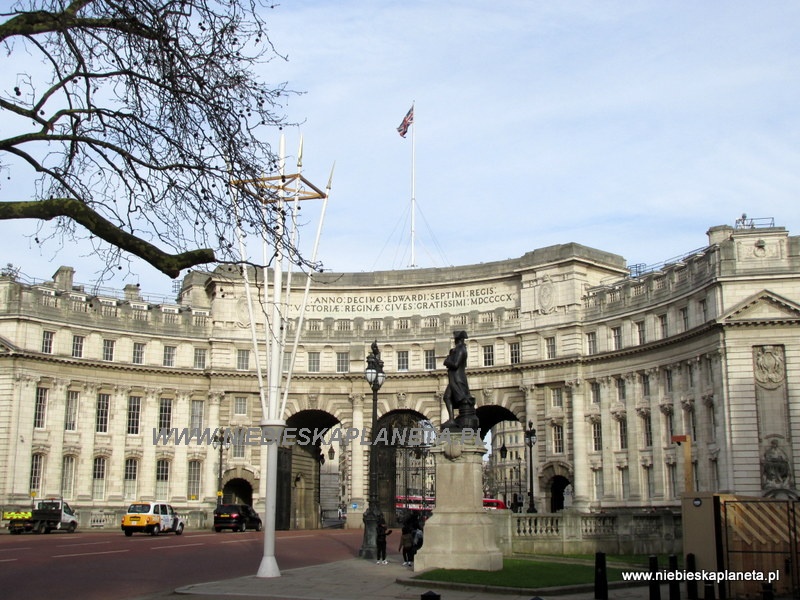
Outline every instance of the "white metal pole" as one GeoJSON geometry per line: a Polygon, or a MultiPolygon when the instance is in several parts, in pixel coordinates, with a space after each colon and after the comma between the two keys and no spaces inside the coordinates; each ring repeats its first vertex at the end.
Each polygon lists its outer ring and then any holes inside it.
{"type": "Polygon", "coordinates": [[[416,235],[415,228],[416,204],[415,183],[415,141],[416,119],[417,119],[414,102],[412,104],[412,113],[413,117],[411,125],[412,133],[412,173],[411,208],[411,258],[410,267],[416,268],[415,239],[416,235]]]}

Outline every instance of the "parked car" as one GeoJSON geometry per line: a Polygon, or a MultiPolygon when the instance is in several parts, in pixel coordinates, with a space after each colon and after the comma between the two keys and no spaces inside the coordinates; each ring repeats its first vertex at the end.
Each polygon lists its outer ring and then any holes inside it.
{"type": "Polygon", "coordinates": [[[244,504],[224,504],[217,507],[214,511],[214,530],[219,533],[224,529],[243,532],[250,528],[260,532],[262,526],[262,522],[260,517],[256,511],[248,505],[244,504]]]}
{"type": "Polygon", "coordinates": [[[178,515],[171,505],[161,502],[140,501],[130,505],[121,522],[121,530],[129,537],[136,532],[141,532],[156,535],[163,532],[172,532],[178,535],[182,534],[185,526],[184,522],[178,515]]]}

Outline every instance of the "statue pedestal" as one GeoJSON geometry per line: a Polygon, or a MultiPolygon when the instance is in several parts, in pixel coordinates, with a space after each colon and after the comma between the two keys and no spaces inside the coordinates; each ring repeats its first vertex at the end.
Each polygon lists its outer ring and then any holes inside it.
{"type": "Polygon", "coordinates": [[[436,461],[436,504],[432,516],[425,525],[423,546],[416,555],[414,562],[414,572],[435,568],[493,571],[502,569],[502,553],[497,545],[495,528],[490,517],[483,508],[482,457],[487,451],[482,442],[474,437],[450,432],[450,442],[443,442],[431,449],[436,461]]]}

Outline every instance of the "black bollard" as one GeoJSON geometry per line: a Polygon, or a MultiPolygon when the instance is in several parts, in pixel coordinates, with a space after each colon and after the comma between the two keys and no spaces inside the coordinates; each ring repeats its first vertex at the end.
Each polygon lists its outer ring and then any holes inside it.
{"type": "Polygon", "coordinates": [[[420,599],[423,600],[440,600],[441,598],[440,594],[434,592],[430,590],[420,595],[420,599]]]}
{"type": "MultiPolygon", "coordinates": [[[[668,584],[669,596],[669,600],[680,600],[680,587],[679,582],[675,579],[671,579],[668,584]]],[[[678,561],[676,555],[673,554],[668,556],[668,571],[672,573],[674,578],[678,570],[678,561]]]]}
{"type": "Polygon", "coordinates": [[[715,600],[715,590],[713,582],[704,582],[704,600],[715,600]]]}
{"type": "MultiPolygon", "coordinates": [[[[687,596],[688,600],[698,600],[698,591],[697,582],[693,579],[689,579],[686,584],[687,596]]],[[[686,555],[686,571],[692,573],[696,572],[696,561],[695,556],[692,552],[686,555]]]]}
{"type": "Polygon", "coordinates": [[[649,569],[651,576],[649,584],[649,600],[661,600],[660,582],[657,578],[658,568],[658,557],[652,554],[649,558],[649,569]]]}
{"type": "Polygon", "coordinates": [[[772,583],[763,583],[762,586],[762,600],[774,600],[774,589],[772,583]]]}
{"type": "Polygon", "coordinates": [[[595,600],[608,600],[608,584],[606,562],[606,554],[602,552],[596,552],[595,557],[595,569],[594,592],[594,596],[595,600]]]}

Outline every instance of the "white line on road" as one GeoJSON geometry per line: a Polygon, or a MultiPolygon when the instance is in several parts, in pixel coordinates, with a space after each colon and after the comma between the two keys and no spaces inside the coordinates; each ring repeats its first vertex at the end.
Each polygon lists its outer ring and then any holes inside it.
{"type": "Polygon", "coordinates": [[[152,550],[166,549],[179,548],[183,548],[193,546],[201,546],[205,543],[189,543],[191,544],[171,545],[167,546],[163,546],[151,547],[152,550]]]}
{"type": "Polygon", "coordinates": [[[4,548],[0,549],[0,551],[10,551],[29,550],[33,548],[31,547],[14,547],[10,548],[4,548]]]}
{"type": "Polygon", "coordinates": [[[81,553],[67,554],[53,555],[52,558],[73,557],[83,556],[98,555],[129,552],[128,548],[122,550],[118,550],[95,552],[81,553]]]}
{"type": "Polygon", "coordinates": [[[58,547],[73,547],[93,545],[108,544],[112,543],[109,541],[103,541],[99,542],[94,542],[76,543],[59,545],[58,547]]]}
{"type": "Polygon", "coordinates": [[[9,559],[0,559],[0,563],[8,562],[12,562],[17,560],[19,559],[13,558],[9,559]]]}

